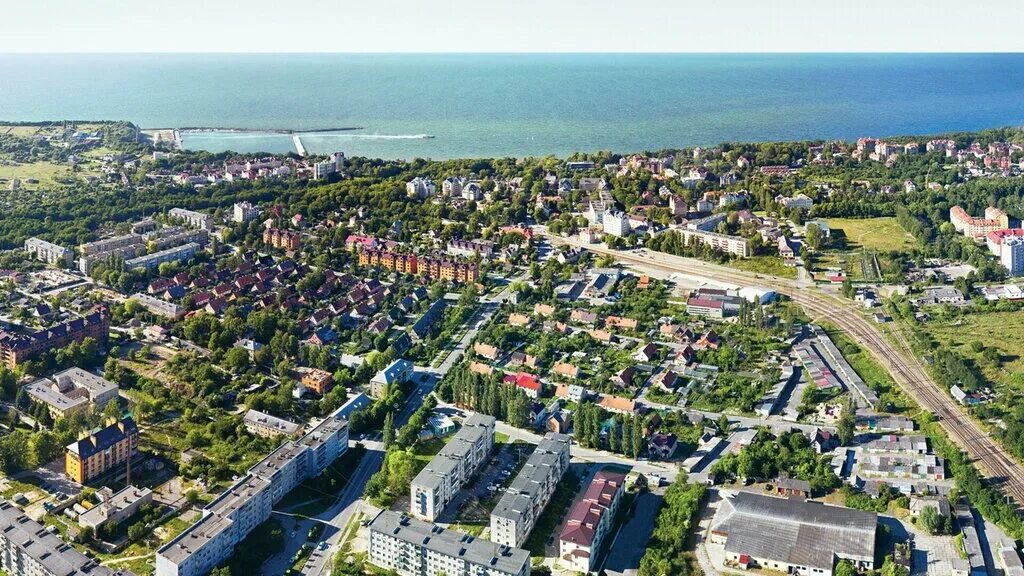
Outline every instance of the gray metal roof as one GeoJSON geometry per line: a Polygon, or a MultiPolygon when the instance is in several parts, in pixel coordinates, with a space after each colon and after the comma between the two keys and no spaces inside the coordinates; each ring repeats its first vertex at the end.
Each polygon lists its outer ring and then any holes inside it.
{"type": "Polygon", "coordinates": [[[803,566],[831,570],[836,557],[873,562],[877,519],[876,513],[825,505],[818,502],[778,498],[746,492],[740,492],[723,498],[711,530],[726,535],[726,551],[803,566]]]}

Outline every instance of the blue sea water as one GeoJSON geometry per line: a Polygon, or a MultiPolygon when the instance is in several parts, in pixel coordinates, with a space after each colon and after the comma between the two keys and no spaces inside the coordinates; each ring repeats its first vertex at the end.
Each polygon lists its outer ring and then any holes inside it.
{"type": "MultiPolygon", "coordinates": [[[[358,131],[300,135],[307,150],[389,158],[428,158],[563,155],[576,151],[612,150],[626,152],[736,141],[818,139],[934,133],[1024,124],[1024,54],[695,55],[691,54],[365,55],[333,54],[283,55],[138,55],[0,55],[0,120],[125,119],[146,128],[190,126],[306,130],[360,126],[358,131]]],[[[293,150],[291,136],[249,132],[185,134],[185,146],[195,149],[279,152],[293,150]]]]}

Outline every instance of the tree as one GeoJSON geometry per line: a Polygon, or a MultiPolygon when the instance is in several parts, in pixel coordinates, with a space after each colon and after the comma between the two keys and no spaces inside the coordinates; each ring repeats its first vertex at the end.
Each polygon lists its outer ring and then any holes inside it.
{"type": "Polygon", "coordinates": [[[824,236],[819,225],[815,223],[810,223],[806,225],[806,239],[809,246],[813,249],[817,250],[821,247],[824,236]]]}
{"type": "Polygon", "coordinates": [[[728,418],[725,414],[721,414],[717,420],[716,425],[720,433],[724,436],[728,434],[730,428],[730,424],[728,418]]]}
{"type": "Polygon", "coordinates": [[[925,507],[921,510],[919,519],[921,526],[931,534],[938,534],[942,526],[942,520],[939,515],[936,507],[930,505],[925,507]]]}
{"type": "Polygon", "coordinates": [[[837,431],[839,438],[841,444],[845,446],[851,443],[855,435],[855,411],[852,402],[848,402],[843,407],[841,416],[837,424],[837,431]]]}
{"type": "Polygon", "coordinates": [[[841,288],[841,292],[844,297],[852,299],[855,296],[856,292],[852,282],[848,276],[843,280],[841,288]]]}
{"type": "Polygon", "coordinates": [[[383,444],[386,449],[392,445],[395,439],[394,420],[393,412],[389,411],[385,417],[383,427],[383,444]]]}
{"type": "Polygon", "coordinates": [[[857,576],[857,571],[853,564],[847,559],[840,559],[834,571],[834,576],[857,576]]]}

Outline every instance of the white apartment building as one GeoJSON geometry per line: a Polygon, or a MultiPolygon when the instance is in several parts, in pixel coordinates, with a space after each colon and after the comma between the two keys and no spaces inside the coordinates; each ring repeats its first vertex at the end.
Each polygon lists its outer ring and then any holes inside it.
{"type": "Polygon", "coordinates": [[[487,459],[494,445],[496,420],[490,416],[479,414],[473,414],[464,421],[461,428],[456,434],[414,479],[410,487],[411,499],[411,514],[417,518],[433,521],[451,501],[461,488],[479,469],[487,459]]]}
{"type": "Polygon", "coordinates": [[[156,316],[173,320],[179,320],[183,318],[186,312],[185,308],[171,302],[146,294],[140,292],[132,295],[128,300],[134,300],[152,314],[156,316]]]}
{"type": "Polygon", "coordinates": [[[272,437],[278,435],[294,436],[300,433],[303,427],[300,424],[252,409],[249,409],[244,417],[245,428],[252,434],[264,437],[272,437]]]}
{"type": "Polygon", "coordinates": [[[519,547],[525,543],[537,520],[550,500],[570,463],[570,436],[562,434],[547,433],[499,501],[490,516],[490,538],[493,542],[513,547],[519,547]]]}
{"type": "Polygon", "coordinates": [[[99,564],[44,528],[41,524],[31,519],[8,501],[0,499],[0,570],[10,576],[58,576],[77,575],[100,576],[133,576],[131,572],[112,569],[99,564]]]}
{"type": "Polygon", "coordinates": [[[252,468],[216,499],[204,508],[202,518],[157,551],[155,576],[204,576],[231,556],[235,546],[255,528],[270,517],[272,506],[304,480],[317,476],[348,449],[348,425],[338,410],[298,440],[286,442],[252,468]]]}
{"type": "Polygon", "coordinates": [[[261,212],[259,208],[249,202],[241,202],[233,204],[233,211],[232,220],[237,223],[248,223],[259,218],[261,212]]]}
{"type": "Polygon", "coordinates": [[[317,180],[325,178],[330,175],[338,172],[338,168],[335,162],[329,160],[320,162],[314,163],[312,169],[313,180],[317,180]]]}
{"type": "Polygon", "coordinates": [[[54,419],[63,418],[83,411],[90,406],[101,409],[118,395],[118,386],[103,378],[79,368],[74,367],[55,374],[50,379],[44,378],[26,385],[25,390],[34,401],[44,403],[54,419]]]}
{"type": "Polygon", "coordinates": [[[208,230],[213,230],[213,217],[208,214],[180,208],[175,208],[170,210],[168,214],[172,218],[179,219],[185,222],[190,227],[208,230]]]}
{"type": "Polygon", "coordinates": [[[160,264],[166,263],[183,261],[191,258],[201,250],[200,245],[190,241],[189,243],[129,259],[125,261],[126,268],[145,268],[149,270],[154,270],[158,268],[160,264]]]}
{"type": "Polygon", "coordinates": [[[1003,240],[1000,250],[1000,261],[1003,266],[1007,268],[1011,276],[1019,276],[1024,275],[1024,237],[1020,236],[1014,236],[1003,240]]]}
{"type": "Polygon", "coordinates": [[[530,557],[527,551],[494,543],[460,532],[411,518],[398,512],[382,511],[369,525],[369,562],[386,570],[392,570],[403,576],[518,576],[529,576],[531,568],[530,557]]]}
{"type": "Polygon", "coordinates": [[[427,198],[436,195],[436,185],[431,179],[419,177],[417,177],[406,183],[406,189],[408,196],[412,197],[427,198]]]}
{"type": "Polygon", "coordinates": [[[33,257],[48,264],[56,265],[64,267],[70,267],[73,259],[73,251],[64,247],[33,237],[26,240],[24,244],[24,249],[33,257]]]}
{"type": "Polygon", "coordinates": [[[628,235],[631,230],[628,215],[622,212],[606,210],[602,216],[603,231],[607,234],[620,237],[628,235]]]}
{"type": "Polygon", "coordinates": [[[750,256],[750,251],[747,239],[743,237],[696,230],[691,230],[685,228],[679,231],[682,233],[684,242],[688,244],[693,237],[698,241],[706,245],[721,251],[745,258],[750,256]]]}

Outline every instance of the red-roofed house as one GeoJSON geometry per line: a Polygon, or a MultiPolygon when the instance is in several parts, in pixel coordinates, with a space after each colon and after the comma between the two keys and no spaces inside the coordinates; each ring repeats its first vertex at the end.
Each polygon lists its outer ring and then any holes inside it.
{"type": "Polygon", "coordinates": [[[540,396],[543,390],[543,384],[535,375],[524,372],[519,372],[515,374],[506,374],[502,380],[506,383],[514,385],[523,390],[531,398],[536,398],[540,396]]]}
{"type": "Polygon", "coordinates": [[[604,538],[611,532],[625,486],[625,474],[602,471],[596,473],[592,482],[581,499],[570,510],[566,522],[559,538],[559,556],[570,569],[579,572],[588,573],[593,569],[604,538]]]}

